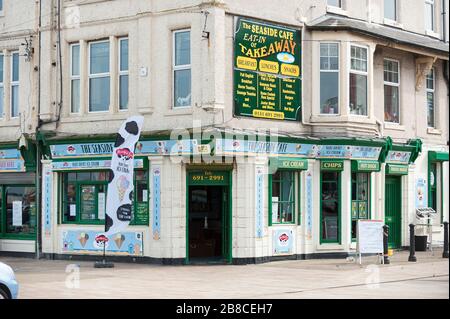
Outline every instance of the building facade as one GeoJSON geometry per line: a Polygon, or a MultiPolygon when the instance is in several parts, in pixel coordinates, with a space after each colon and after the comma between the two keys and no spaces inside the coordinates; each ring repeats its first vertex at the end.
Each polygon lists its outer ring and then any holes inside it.
{"type": "Polygon", "coordinates": [[[0,71],[2,99],[0,107],[0,252],[38,254],[51,258],[98,256],[102,249],[94,238],[103,231],[110,159],[117,130],[126,117],[141,113],[145,118],[143,134],[136,148],[132,222],[126,232],[114,236],[107,246],[108,254],[132,260],[171,263],[214,262],[241,263],[263,262],[281,258],[305,258],[347,256],[356,250],[356,224],[359,219],[383,220],[390,228],[390,247],[399,249],[409,245],[408,225],[416,222],[416,208],[432,207],[436,212],[431,229],[433,245],[443,245],[443,221],[448,221],[448,115],[448,0],[301,1],[206,1],[118,0],[24,1],[19,5],[0,1],[0,71]]]}

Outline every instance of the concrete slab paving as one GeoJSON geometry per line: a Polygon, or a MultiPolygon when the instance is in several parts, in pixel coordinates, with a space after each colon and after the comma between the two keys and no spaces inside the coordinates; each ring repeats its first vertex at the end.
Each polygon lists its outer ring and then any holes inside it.
{"type": "Polygon", "coordinates": [[[302,299],[311,298],[332,299],[417,298],[449,298],[449,259],[442,259],[442,252],[437,251],[433,252],[417,253],[418,263],[408,263],[408,252],[402,251],[395,254],[391,259],[391,265],[379,265],[376,257],[363,258],[363,265],[343,259],[330,260],[283,261],[257,265],[233,266],[218,265],[170,266],[116,263],[114,269],[95,269],[92,262],[38,260],[22,258],[0,257],[0,261],[11,265],[15,270],[20,287],[19,298],[32,299],[38,298],[73,299],[111,298],[116,299],[142,298],[179,299],[302,299]]]}

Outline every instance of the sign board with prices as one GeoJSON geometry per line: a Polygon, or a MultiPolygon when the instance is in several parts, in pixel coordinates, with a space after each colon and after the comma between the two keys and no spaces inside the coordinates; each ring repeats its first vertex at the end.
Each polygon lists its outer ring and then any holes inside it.
{"type": "Polygon", "coordinates": [[[383,228],[384,224],[383,221],[373,220],[358,220],[357,229],[357,249],[360,256],[360,264],[361,262],[361,254],[383,254],[383,228]]]}
{"type": "Polygon", "coordinates": [[[235,41],[234,89],[235,115],[260,118],[297,121],[301,120],[301,41],[301,34],[299,30],[238,18],[236,22],[235,41]]]}

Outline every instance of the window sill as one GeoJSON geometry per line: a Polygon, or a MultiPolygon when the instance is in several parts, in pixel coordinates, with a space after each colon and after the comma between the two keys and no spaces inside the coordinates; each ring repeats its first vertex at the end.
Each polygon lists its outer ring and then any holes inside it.
{"type": "Polygon", "coordinates": [[[406,130],[405,126],[401,125],[397,123],[385,122],[384,125],[384,129],[389,130],[404,131],[406,130]]]}
{"type": "Polygon", "coordinates": [[[19,126],[20,124],[20,122],[18,118],[10,119],[3,118],[1,119],[0,120],[0,127],[10,127],[19,126]]]}
{"type": "Polygon", "coordinates": [[[327,13],[330,13],[345,16],[349,16],[348,11],[342,9],[342,8],[331,6],[327,6],[326,9],[327,13]]]}
{"type": "Polygon", "coordinates": [[[440,34],[435,32],[431,30],[426,30],[425,33],[427,36],[432,37],[438,39],[440,39],[440,34]]]}
{"type": "Polygon", "coordinates": [[[403,24],[400,23],[396,21],[385,18],[384,17],[383,23],[384,25],[396,28],[403,29],[404,29],[404,28],[403,24]]]}
{"type": "Polygon", "coordinates": [[[335,243],[320,243],[316,248],[317,250],[324,251],[334,251],[332,250],[338,251],[346,249],[343,247],[345,246],[335,243]]]}
{"type": "Polygon", "coordinates": [[[432,128],[428,127],[427,132],[428,134],[435,135],[442,135],[442,131],[438,129],[434,128],[432,128]]]}
{"type": "Polygon", "coordinates": [[[168,111],[163,115],[166,116],[178,116],[189,115],[193,115],[194,111],[192,107],[185,107],[181,108],[181,106],[179,109],[175,109],[173,108],[168,111]]]}
{"type": "Polygon", "coordinates": [[[295,223],[272,223],[271,227],[272,226],[273,227],[277,227],[281,226],[279,227],[294,226],[300,226],[295,223]]]}
{"type": "Polygon", "coordinates": [[[376,125],[376,121],[364,115],[356,115],[352,114],[348,115],[328,115],[325,114],[321,115],[314,115],[311,119],[311,123],[331,123],[354,124],[363,124],[376,125]]]}

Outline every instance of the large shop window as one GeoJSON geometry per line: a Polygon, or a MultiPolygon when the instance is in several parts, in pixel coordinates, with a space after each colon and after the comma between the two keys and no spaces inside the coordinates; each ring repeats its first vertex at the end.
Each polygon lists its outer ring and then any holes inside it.
{"type": "Polygon", "coordinates": [[[12,185],[4,186],[0,185],[0,237],[23,238],[27,238],[34,239],[36,231],[37,212],[36,209],[36,191],[34,186],[20,185],[12,185]]]}
{"type": "Polygon", "coordinates": [[[368,103],[368,49],[365,47],[355,46],[351,46],[350,76],[350,106],[349,104],[350,114],[368,116],[368,111],[367,107],[368,103]]]}
{"type": "Polygon", "coordinates": [[[296,180],[299,174],[294,171],[289,171],[279,170],[274,174],[272,175],[271,196],[271,217],[272,215],[271,224],[295,224],[295,213],[297,205],[296,204],[296,198],[298,198],[296,190],[296,180]]]}
{"type": "Polygon", "coordinates": [[[320,114],[339,114],[339,45],[336,43],[322,43],[320,46],[320,101],[321,105],[320,114]]]}
{"type": "Polygon", "coordinates": [[[426,79],[426,83],[427,105],[427,119],[428,127],[433,128],[435,127],[435,74],[434,69],[431,69],[430,73],[427,75],[426,79]]]}
{"type": "Polygon", "coordinates": [[[370,181],[370,173],[352,173],[352,230],[351,228],[352,236],[352,240],[356,240],[357,232],[357,220],[363,220],[370,218],[370,205],[369,201],[370,191],[369,187],[370,181]]]}
{"type": "Polygon", "coordinates": [[[110,104],[110,45],[109,41],[101,41],[99,42],[93,42],[89,43],[89,112],[95,112],[108,111],[110,104]]]}
{"type": "Polygon", "coordinates": [[[191,42],[190,30],[180,30],[173,33],[174,42],[173,65],[173,90],[174,100],[173,102],[174,108],[187,107],[191,106],[191,42]]]}
{"type": "Polygon", "coordinates": [[[340,172],[322,172],[321,175],[321,243],[340,243],[340,177],[340,172]]]}
{"type": "MultiPolygon", "coordinates": [[[[89,224],[105,224],[107,190],[109,181],[109,171],[100,171],[98,172],[85,172],[61,173],[62,185],[62,219],[63,223],[89,224]]],[[[134,209],[133,219],[131,225],[148,224],[148,175],[146,171],[135,171],[135,188],[133,201],[134,209]]]]}
{"type": "Polygon", "coordinates": [[[399,96],[400,83],[399,68],[399,62],[394,60],[386,59],[384,61],[384,93],[385,115],[385,121],[393,123],[400,123],[399,96]]]}

